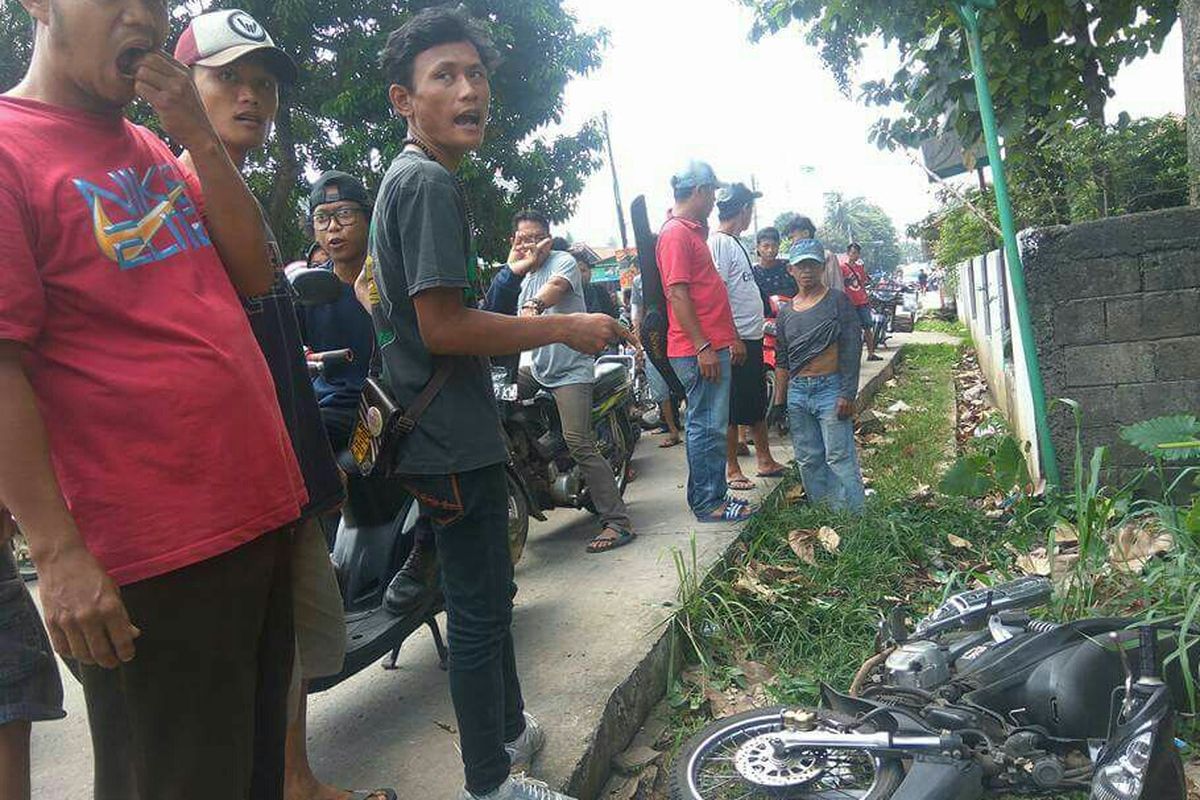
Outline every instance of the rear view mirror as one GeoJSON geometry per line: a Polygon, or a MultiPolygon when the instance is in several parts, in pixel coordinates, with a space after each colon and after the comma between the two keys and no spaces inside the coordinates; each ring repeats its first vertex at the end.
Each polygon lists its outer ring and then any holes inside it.
{"type": "Polygon", "coordinates": [[[340,299],[343,289],[342,281],[331,271],[326,269],[301,267],[288,270],[288,278],[299,304],[303,306],[315,306],[331,304],[340,299]]]}

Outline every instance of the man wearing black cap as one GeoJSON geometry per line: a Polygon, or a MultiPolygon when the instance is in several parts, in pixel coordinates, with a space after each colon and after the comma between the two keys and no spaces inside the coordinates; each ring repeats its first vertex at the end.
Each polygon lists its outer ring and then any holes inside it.
{"type": "Polygon", "coordinates": [[[373,354],[375,335],[371,317],[357,299],[353,288],[367,261],[367,247],[372,201],[365,187],[354,177],[340,171],[330,171],[321,175],[314,184],[309,199],[310,219],[317,243],[331,258],[324,267],[332,270],[343,283],[343,293],[335,303],[303,308],[300,315],[305,344],[317,352],[350,348],[355,356],[349,363],[328,368],[313,381],[327,432],[335,452],[345,448],[357,420],[358,405],[373,354]]]}
{"type": "Polygon", "coordinates": [[[740,237],[751,225],[755,201],[762,196],[739,182],[717,192],[718,228],[708,239],[715,266],[725,284],[737,334],[745,347],[746,359],[732,365],[729,424],[727,435],[726,473],[729,489],[736,491],[748,491],[756,486],[742,471],[738,460],[739,426],[750,426],[755,444],[757,461],[757,478],[780,478],[787,469],[774,460],[770,452],[765,418],[767,403],[763,361],[764,311],[762,297],[754,277],[751,257],[740,237]]]}

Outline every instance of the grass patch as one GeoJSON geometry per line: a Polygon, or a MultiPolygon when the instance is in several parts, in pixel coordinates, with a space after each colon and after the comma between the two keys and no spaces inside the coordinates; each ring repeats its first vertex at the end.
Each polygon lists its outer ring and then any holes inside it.
{"type": "Polygon", "coordinates": [[[874,409],[884,414],[894,414],[894,419],[886,421],[886,430],[876,438],[869,436],[861,452],[863,467],[875,492],[872,504],[877,506],[901,499],[923,484],[931,484],[953,457],[954,435],[953,409],[955,401],[953,376],[958,357],[958,348],[952,345],[910,346],[903,349],[898,376],[894,386],[885,386],[872,403],[874,409]],[[900,402],[910,410],[890,412],[900,402]]]}
{"type": "MultiPolygon", "coordinates": [[[[901,603],[922,610],[972,582],[980,570],[992,570],[1006,532],[965,501],[935,496],[929,489],[954,454],[953,377],[959,350],[953,345],[906,346],[895,383],[876,397],[873,408],[892,417],[862,450],[864,470],[871,476],[874,493],[861,517],[783,501],[748,524],[741,555],[701,587],[684,568],[678,621],[693,658],[719,689],[739,681],[738,664],[748,660],[769,665],[778,676],[767,688],[771,699],[782,703],[813,704],[820,681],[845,688],[862,661],[873,653],[879,611],[901,603]],[[818,529],[831,526],[841,537],[836,554],[818,549],[815,566],[803,563],[788,545],[790,531],[818,529]],[[949,533],[970,542],[972,550],[950,554],[949,533]]],[[[703,686],[677,682],[671,700],[677,708],[698,712],[704,704],[703,686]]]]}
{"type": "Polygon", "coordinates": [[[967,328],[958,320],[945,320],[929,316],[918,319],[913,330],[920,332],[929,332],[957,336],[964,339],[968,339],[970,334],[967,328]]]}

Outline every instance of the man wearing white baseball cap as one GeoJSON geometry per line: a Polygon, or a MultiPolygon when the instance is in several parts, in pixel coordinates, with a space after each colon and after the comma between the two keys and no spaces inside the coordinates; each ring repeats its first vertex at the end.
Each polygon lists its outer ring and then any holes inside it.
{"type": "MultiPolygon", "coordinates": [[[[309,494],[293,543],[291,575],[296,647],[288,705],[288,725],[284,757],[285,797],[309,800],[396,800],[392,790],[349,792],[322,784],[313,773],[307,757],[306,696],[308,680],[336,674],[342,669],[346,644],[346,630],[341,599],[319,518],[342,502],[344,492],[303,355],[303,343],[290,291],[282,269],[284,263],[274,233],[267,227],[268,248],[263,255],[275,268],[275,281],[270,292],[243,302],[254,332],[275,381],[278,400],[309,494]]],[[[279,108],[279,86],[294,82],[298,74],[292,59],[276,45],[263,26],[243,10],[223,10],[194,17],[176,45],[175,57],[191,69],[196,87],[212,124],[236,165],[243,168],[249,153],[266,145],[279,108]]]]}
{"type": "Polygon", "coordinates": [[[214,68],[227,66],[251,54],[258,54],[267,68],[283,83],[294,83],[297,77],[297,69],[291,58],[282,50],[277,47],[265,28],[246,12],[239,10],[224,10],[201,15],[193,19],[178,41],[174,57],[184,65],[214,68]]]}

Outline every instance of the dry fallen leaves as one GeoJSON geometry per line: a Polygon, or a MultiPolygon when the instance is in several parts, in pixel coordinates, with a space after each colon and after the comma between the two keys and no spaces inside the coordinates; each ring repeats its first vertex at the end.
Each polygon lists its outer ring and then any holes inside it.
{"type": "Polygon", "coordinates": [[[800,530],[794,530],[788,533],[788,545],[801,561],[812,566],[817,565],[816,548],[818,544],[828,553],[836,555],[839,551],[841,538],[839,534],[832,527],[824,526],[818,529],[800,530]]]}
{"type": "Polygon", "coordinates": [[[947,534],[947,540],[952,547],[960,549],[967,549],[971,547],[971,542],[954,534],[947,534]]]}
{"type": "Polygon", "coordinates": [[[787,505],[801,502],[805,497],[805,492],[802,483],[797,483],[790,487],[785,494],[785,500],[787,505]]]}
{"type": "Polygon", "coordinates": [[[912,410],[912,407],[903,401],[900,400],[888,407],[887,412],[894,414],[912,410]]]}
{"type": "Polygon", "coordinates": [[[748,571],[743,571],[733,583],[733,587],[737,591],[760,598],[766,602],[774,602],[780,599],[780,593],[763,583],[756,575],[748,571]]]}
{"type": "Polygon", "coordinates": [[[1140,572],[1152,558],[1158,555],[1171,551],[1175,545],[1172,535],[1163,529],[1156,522],[1143,518],[1129,521],[1118,530],[1110,552],[1110,561],[1116,569],[1126,572],[1140,572]]]}
{"type": "Polygon", "coordinates": [[[817,564],[815,552],[814,531],[794,530],[788,534],[788,542],[791,549],[801,561],[812,566],[817,564]]]}
{"type": "Polygon", "coordinates": [[[817,538],[819,542],[826,551],[831,554],[837,554],[840,546],[840,536],[832,527],[824,526],[817,531],[817,538]]]}

